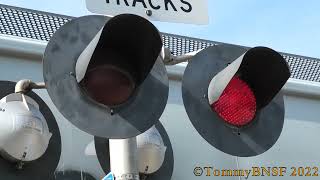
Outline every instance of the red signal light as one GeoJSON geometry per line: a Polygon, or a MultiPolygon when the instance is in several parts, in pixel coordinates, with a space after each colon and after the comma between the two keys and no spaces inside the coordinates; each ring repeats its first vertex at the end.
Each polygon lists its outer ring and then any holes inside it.
{"type": "Polygon", "coordinates": [[[232,78],[232,79],[227,86],[220,97],[216,102],[211,105],[212,110],[213,110],[227,123],[239,127],[244,126],[250,123],[254,119],[256,111],[256,100],[255,96],[253,92],[247,84],[247,83],[240,79],[240,78],[236,76],[232,78]]]}
{"type": "Polygon", "coordinates": [[[189,118],[193,125],[201,136],[210,144],[219,150],[230,155],[241,157],[252,157],[263,153],[270,149],[279,138],[283,128],[285,114],[284,97],[281,91],[284,85],[290,77],[290,69],[286,61],[281,54],[267,47],[255,47],[249,49],[234,45],[220,44],[221,45],[209,47],[201,51],[194,56],[185,70],[182,85],[182,95],[185,108],[189,118]]]}

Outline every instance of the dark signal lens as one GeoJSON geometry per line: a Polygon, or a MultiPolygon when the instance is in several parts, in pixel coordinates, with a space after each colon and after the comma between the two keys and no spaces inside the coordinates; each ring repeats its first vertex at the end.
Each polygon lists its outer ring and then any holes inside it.
{"type": "Polygon", "coordinates": [[[240,78],[236,76],[232,78],[232,79],[227,86],[220,97],[216,102],[211,105],[212,110],[213,110],[227,123],[239,127],[244,126],[250,123],[254,119],[256,111],[256,100],[255,96],[253,92],[247,84],[247,83],[240,79],[240,78]]]}
{"type": "Polygon", "coordinates": [[[103,66],[99,66],[88,71],[83,82],[83,86],[86,90],[90,97],[96,101],[107,106],[112,106],[119,105],[123,103],[128,100],[133,93],[135,89],[135,84],[133,80],[129,74],[114,66],[105,65],[103,66]]]}

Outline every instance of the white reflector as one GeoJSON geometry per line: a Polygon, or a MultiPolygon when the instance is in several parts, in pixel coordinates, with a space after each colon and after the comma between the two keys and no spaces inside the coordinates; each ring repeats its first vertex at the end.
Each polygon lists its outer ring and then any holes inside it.
{"type": "Polygon", "coordinates": [[[32,161],[37,159],[41,157],[45,152],[48,147],[49,141],[52,135],[49,131],[46,121],[43,116],[39,110],[39,106],[34,100],[29,97],[19,93],[13,93],[1,99],[0,104],[1,111],[0,112],[0,145],[1,155],[5,158],[12,161],[32,161]]]}
{"type": "Polygon", "coordinates": [[[151,174],[159,170],[161,167],[164,161],[166,149],[166,145],[165,147],[164,144],[160,134],[154,125],[153,127],[137,137],[138,154],[138,158],[139,172],[145,174],[151,174]]]}

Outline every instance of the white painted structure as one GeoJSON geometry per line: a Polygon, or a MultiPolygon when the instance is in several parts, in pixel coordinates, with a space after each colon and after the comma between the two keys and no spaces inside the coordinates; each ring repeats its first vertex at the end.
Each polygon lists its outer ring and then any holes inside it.
{"type": "MultiPolygon", "coordinates": [[[[196,131],[189,120],[183,105],[181,93],[181,80],[184,69],[184,65],[177,65],[167,68],[170,79],[170,93],[167,106],[161,118],[161,121],[166,129],[173,146],[175,165],[172,180],[214,179],[237,180],[245,179],[245,177],[214,177],[212,173],[210,178],[206,176],[205,171],[201,177],[196,177],[193,173],[195,167],[200,166],[202,167],[211,166],[218,169],[241,169],[250,168],[253,166],[263,166],[270,167],[279,166],[288,168],[285,177],[255,177],[249,176],[249,179],[275,179],[288,180],[293,178],[289,175],[292,172],[291,167],[319,167],[320,151],[320,146],[318,143],[318,137],[320,137],[320,83],[315,82],[290,79],[283,89],[285,96],[285,119],[284,128],[278,141],[270,150],[263,154],[255,157],[247,158],[239,158],[228,155],[216,149],[208,144],[196,131]]],[[[10,36],[0,35],[0,80],[4,80],[17,81],[23,79],[30,79],[36,82],[43,82],[42,69],[42,55],[46,46],[46,42],[10,36]]],[[[49,106],[56,118],[60,129],[62,140],[62,152],[58,170],[81,170],[89,173],[100,179],[105,175],[102,170],[92,148],[93,136],[79,130],[65,119],[57,110],[50,99],[46,90],[34,90],[49,106]]],[[[316,177],[309,177],[311,179],[319,179],[316,177]]],[[[300,177],[300,179],[306,179],[307,177],[300,177]]]]}

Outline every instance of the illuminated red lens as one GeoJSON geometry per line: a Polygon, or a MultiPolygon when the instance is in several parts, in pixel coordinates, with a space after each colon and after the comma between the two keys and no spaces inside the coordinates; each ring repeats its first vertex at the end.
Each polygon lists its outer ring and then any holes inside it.
{"type": "Polygon", "coordinates": [[[229,83],[220,97],[218,101],[217,101],[211,105],[212,109],[226,122],[232,125],[237,126],[243,126],[249,124],[254,118],[256,111],[256,100],[254,94],[248,85],[242,80],[238,77],[233,77],[229,83]]]}

